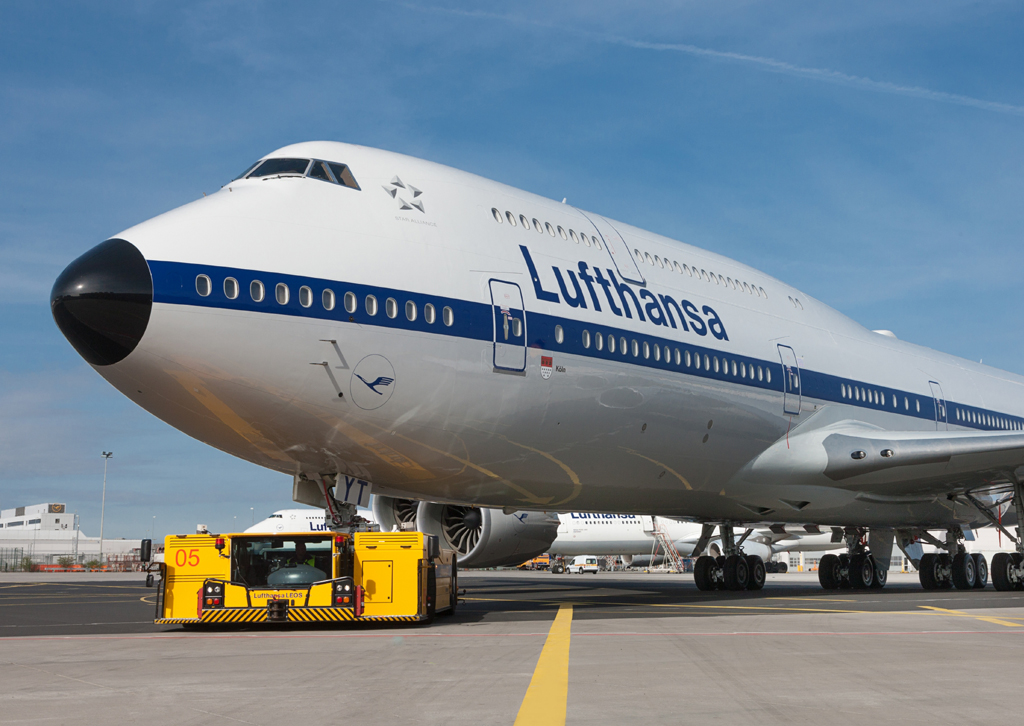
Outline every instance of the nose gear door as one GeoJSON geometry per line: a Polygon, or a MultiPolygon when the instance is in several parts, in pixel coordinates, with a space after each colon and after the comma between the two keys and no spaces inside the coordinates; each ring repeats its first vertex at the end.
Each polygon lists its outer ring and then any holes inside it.
{"type": "Polygon", "coordinates": [[[521,372],[526,370],[526,318],[521,289],[516,284],[491,278],[489,284],[491,296],[494,327],[493,364],[495,370],[521,372]]]}

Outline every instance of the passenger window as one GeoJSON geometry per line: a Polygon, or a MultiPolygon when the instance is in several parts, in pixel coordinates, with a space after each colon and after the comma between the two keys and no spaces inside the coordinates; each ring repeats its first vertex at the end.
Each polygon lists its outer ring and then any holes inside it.
{"type": "Polygon", "coordinates": [[[632,354],[635,358],[639,356],[639,345],[635,338],[632,342],[632,354]]]}
{"type": "Polygon", "coordinates": [[[301,306],[307,308],[311,307],[312,303],[312,289],[306,286],[301,286],[299,292],[299,301],[301,306]]]}
{"type": "MultiPolygon", "coordinates": [[[[682,361],[682,357],[681,353],[679,349],[674,349],[674,361],[676,365],[681,365],[682,361]]],[[[689,359],[686,364],[689,365],[689,359]]],[[[687,354],[687,358],[688,356],[690,354],[687,354]]]]}
{"type": "Polygon", "coordinates": [[[253,280],[250,285],[250,294],[252,299],[256,302],[261,302],[264,298],[265,293],[263,283],[257,280],[253,280]]]}
{"type": "Polygon", "coordinates": [[[761,366],[757,366],[757,376],[759,381],[763,381],[763,371],[761,366]]]}
{"type": "Polygon", "coordinates": [[[717,357],[713,357],[713,364],[715,374],[720,372],[719,360],[717,357]]]}
{"type": "Polygon", "coordinates": [[[597,236],[593,236],[592,239],[594,246],[599,250],[603,250],[602,245],[600,240],[597,236]]]}
{"type": "Polygon", "coordinates": [[[582,238],[586,246],[590,247],[591,245],[590,238],[585,234],[581,234],[581,238],[582,238]]]}
{"type": "Polygon", "coordinates": [[[705,353],[703,357],[704,361],[704,369],[709,371],[711,370],[710,359],[708,355],[706,354],[705,353]]]}
{"type": "Polygon", "coordinates": [[[350,313],[355,313],[357,306],[357,299],[356,295],[352,292],[347,292],[344,297],[345,307],[346,311],[350,313]]]}
{"type": "Polygon", "coordinates": [[[195,285],[197,293],[201,296],[205,297],[210,295],[212,291],[212,283],[210,277],[204,274],[201,274],[196,277],[195,285]]]}
{"type": "MultiPolygon", "coordinates": [[[[442,314],[442,318],[444,325],[449,327],[453,325],[454,321],[454,314],[451,307],[447,306],[443,308],[442,314]]],[[[517,337],[521,335],[521,331],[517,330],[516,324],[522,325],[520,319],[514,319],[514,333],[517,337]]]]}
{"type": "Polygon", "coordinates": [[[574,230],[570,229],[569,232],[570,237],[574,243],[579,243],[579,240],[574,230]]]}
{"type": "Polygon", "coordinates": [[[692,362],[691,353],[687,350],[685,353],[685,363],[686,367],[690,367],[692,366],[692,362]]]}
{"type": "Polygon", "coordinates": [[[648,342],[644,340],[642,347],[643,351],[643,355],[645,359],[650,359],[650,346],[648,342]]]}
{"type": "Polygon", "coordinates": [[[543,234],[543,228],[540,222],[535,218],[532,221],[534,230],[540,234],[543,234]]]}
{"type": "Polygon", "coordinates": [[[637,261],[642,262],[643,262],[643,255],[640,251],[639,249],[635,249],[634,254],[637,259],[637,261]]]}
{"type": "Polygon", "coordinates": [[[645,253],[644,253],[646,261],[652,266],[655,264],[653,259],[649,252],[645,253]]]}
{"type": "Polygon", "coordinates": [[[595,332],[595,346],[597,350],[603,350],[603,335],[599,332],[595,332]]]}
{"type": "Polygon", "coordinates": [[[654,357],[655,361],[660,361],[661,357],[661,347],[657,344],[653,346],[654,357]]]}
{"type": "Polygon", "coordinates": [[[768,298],[768,296],[763,287],[759,288],[761,295],[762,296],[766,299],[768,298]]]}
{"type": "Polygon", "coordinates": [[[494,217],[495,221],[499,223],[499,224],[503,222],[502,216],[500,212],[497,208],[492,208],[492,216],[494,217]]]}
{"type": "Polygon", "coordinates": [[[550,223],[545,223],[545,227],[549,235],[553,237],[555,236],[555,232],[554,229],[550,223]]]}
{"type": "Polygon", "coordinates": [[[771,377],[770,368],[766,368],[765,371],[765,381],[769,383],[771,382],[771,377]]]}
{"type": "Polygon", "coordinates": [[[614,335],[608,335],[608,351],[612,353],[616,352],[616,339],[614,335]]]}
{"type": "Polygon", "coordinates": [[[591,339],[589,331],[583,329],[582,336],[582,340],[584,348],[589,348],[591,343],[591,339]]]}
{"type": "Polygon", "coordinates": [[[513,227],[517,226],[516,218],[510,211],[506,211],[506,218],[513,227]]]}
{"type": "Polygon", "coordinates": [[[335,163],[329,163],[328,165],[332,172],[337,182],[342,185],[356,190],[360,190],[359,186],[347,165],[335,163]]]}
{"type": "MultiPolygon", "coordinates": [[[[554,330],[555,338],[556,343],[561,344],[564,342],[564,333],[563,329],[561,325],[556,325],[554,330]]],[[[518,322],[518,319],[515,321],[518,322]]],[[[516,335],[518,336],[518,332],[516,335]]]]}
{"type": "Polygon", "coordinates": [[[275,290],[275,295],[277,303],[281,305],[285,305],[289,302],[290,294],[288,286],[283,283],[277,283],[275,290]]]}
{"type": "Polygon", "coordinates": [[[367,313],[371,316],[375,316],[378,310],[378,306],[377,299],[372,295],[367,295],[365,299],[365,308],[367,313]]]}
{"type": "Polygon", "coordinates": [[[626,339],[620,336],[619,340],[620,346],[620,351],[622,355],[627,355],[627,346],[626,339]]]}
{"type": "Polygon", "coordinates": [[[664,269],[664,263],[661,258],[657,255],[655,255],[655,261],[659,266],[660,268],[664,269]]]}
{"type": "Polygon", "coordinates": [[[746,378],[746,366],[744,362],[740,362],[740,374],[741,378],[746,378]]]}
{"type": "Polygon", "coordinates": [[[433,305],[429,303],[424,305],[424,317],[425,321],[429,324],[434,324],[436,317],[435,309],[433,305]]]}
{"type": "Polygon", "coordinates": [[[333,291],[329,289],[325,289],[322,294],[322,304],[325,310],[329,311],[334,309],[336,300],[335,299],[335,295],[333,291]]]}
{"type": "Polygon", "coordinates": [[[563,240],[567,240],[568,238],[564,229],[560,226],[559,227],[558,225],[557,230],[559,234],[563,240]]]}
{"type": "Polygon", "coordinates": [[[392,319],[396,318],[398,313],[397,302],[394,298],[386,298],[385,306],[385,310],[387,317],[392,319]]]}
{"type": "Polygon", "coordinates": [[[225,296],[229,299],[233,300],[237,298],[239,293],[239,286],[236,279],[229,277],[224,280],[223,288],[225,296]]]}
{"type": "Polygon", "coordinates": [[[405,305],[405,313],[408,321],[415,321],[417,317],[417,307],[415,302],[411,301],[407,301],[405,305]]]}
{"type": "Polygon", "coordinates": [[[737,364],[735,360],[734,360],[732,361],[731,362],[731,371],[733,376],[737,376],[737,364]]]}
{"type": "Polygon", "coordinates": [[[687,275],[692,277],[693,273],[692,269],[687,265],[683,263],[683,267],[682,265],[684,271],[687,275]]]}
{"type": "MultiPolygon", "coordinates": [[[[518,318],[512,318],[512,336],[519,338],[522,334],[522,321],[518,318]]],[[[445,308],[446,311],[450,311],[450,308],[445,308]]],[[[451,324],[446,322],[446,326],[451,324]]]]}
{"type": "Polygon", "coordinates": [[[530,230],[530,224],[525,215],[521,214],[519,218],[522,225],[525,230],[530,230]]]}
{"type": "Polygon", "coordinates": [[[673,265],[674,269],[677,273],[682,274],[683,270],[679,263],[677,261],[673,261],[673,265]]]}
{"type": "Polygon", "coordinates": [[[333,183],[333,180],[324,163],[320,161],[313,161],[311,166],[307,174],[310,178],[318,179],[324,181],[333,183]]]}

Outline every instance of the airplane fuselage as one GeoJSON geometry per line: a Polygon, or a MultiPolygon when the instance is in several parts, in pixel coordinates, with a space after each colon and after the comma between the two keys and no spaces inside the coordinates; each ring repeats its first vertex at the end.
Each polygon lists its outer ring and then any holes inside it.
{"type": "Polygon", "coordinates": [[[847,486],[833,459],[798,443],[838,425],[905,432],[1020,431],[1024,426],[1024,378],[875,333],[784,283],[730,259],[448,167],[393,153],[338,143],[312,142],[284,148],[270,156],[338,161],[351,170],[356,186],[293,175],[234,180],[219,192],[117,234],[140,251],[152,274],[153,304],[143,335],[122,359],[95,364],[96,370],[133,401],[177,428],[228,453],[289,475],[341,473],[372,481],[375,494],[515,509],[655,514],[717,520],[873,525],[974,523],[979,516],[962,503],[919,494],[913,485],[847,486]]]}

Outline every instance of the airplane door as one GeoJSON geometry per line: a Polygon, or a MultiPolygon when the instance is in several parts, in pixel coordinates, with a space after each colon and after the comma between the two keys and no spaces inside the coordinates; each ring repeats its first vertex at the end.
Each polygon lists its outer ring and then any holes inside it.
{"type": "Polygon", "coordinates": [[[935,414],[936,430],[944,429],[948,429],[947,408],[941,386],[937,381],[929,381],[929,383],[932,395],[935,414]]]}
{"type": "Polygon", "coordinates": [[[521,290],[516,284],[499,280],[491,279],[489,284],[492,301],[494,328],[493,365],[496,370],[522,372],[526,367],[526,325],[525,312],[521,290]]]}
{"type": "Polygon", "coordinates": [[[801,400],[801,385],[799,365],[794,349],[788,345],[777,344],[783,368],[784,413],[788,415],[799,415],[801,400]]]}
{"type": "Polygon", "coordinates": [[[621,236],[607,220],[597,215],[588,215],[579,210],[578,211],[591,222],[602,238],[605,248],[612,259],[620,275],[624,280],[640,285],[647,285],[633,255],[630,252],[627,245],[621,236]]]}
{"type": "Polygon", "coordinates": [[[648,515],[641,515],[641,519],[643,526],[643,532],[653,532],[654,530],[653,517],[648,515]]]}

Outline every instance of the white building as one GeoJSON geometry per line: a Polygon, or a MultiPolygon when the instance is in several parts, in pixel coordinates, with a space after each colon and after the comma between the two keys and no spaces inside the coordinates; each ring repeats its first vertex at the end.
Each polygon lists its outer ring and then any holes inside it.
{"type": "MultiPolygon", "coordinates": [[[[27,556],[36,564],[56,564],[61,557],[71,557],[75,563],[81,564],[98,558],[100,553],[100,538],[84,535],[76,525],[77,516],[68,512],[65,504],[55,503],[46,503],[29,506],[0,510],[0,570],[5,565],[9,568],[27,556]]],[[[140,546],[140,539],[104,539],[102,548],[103,560],[122,559],[133,554],[140,546]]]]}

